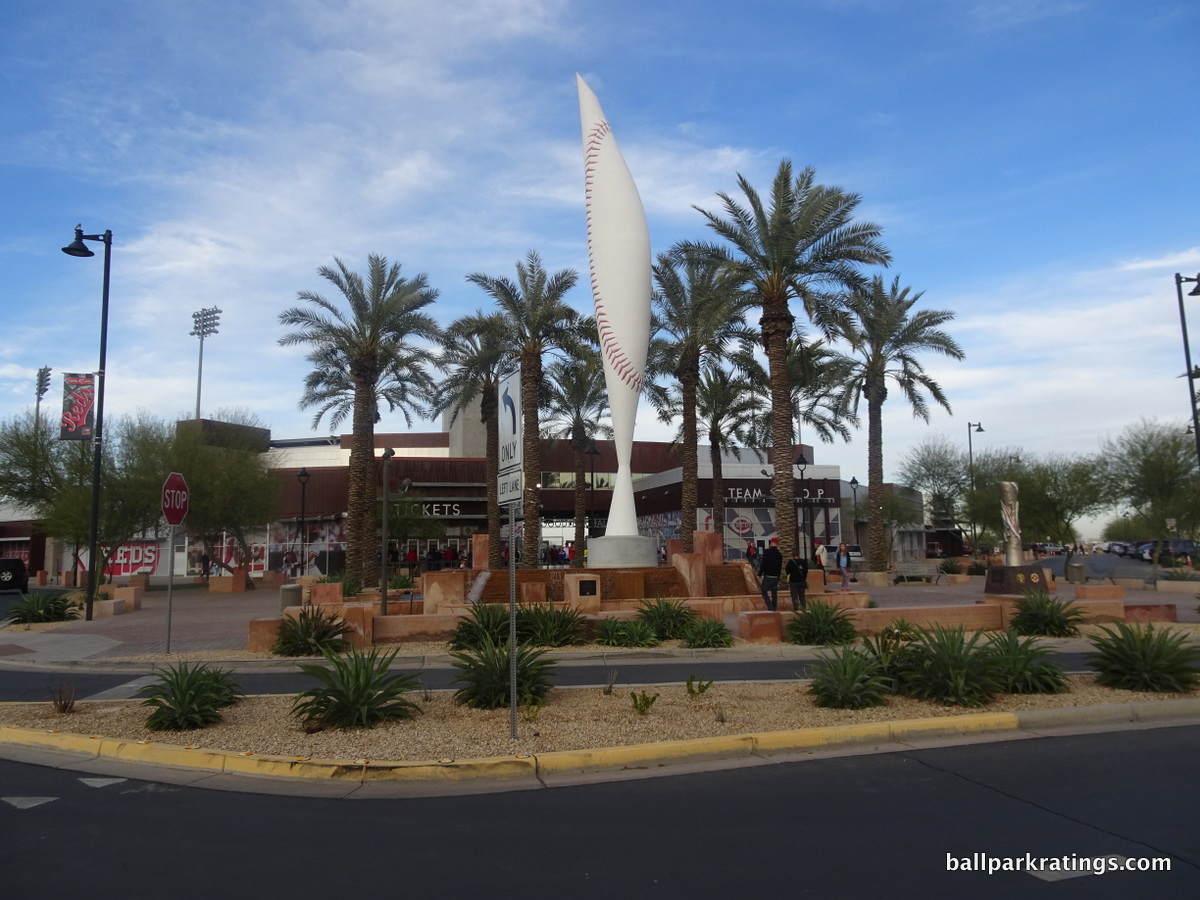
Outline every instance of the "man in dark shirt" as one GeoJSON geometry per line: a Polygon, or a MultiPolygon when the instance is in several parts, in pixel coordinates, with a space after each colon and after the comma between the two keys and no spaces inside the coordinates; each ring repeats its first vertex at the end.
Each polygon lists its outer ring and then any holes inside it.
{"type": "Polygon", "coordinates": [[[778,546],[779,542],[778,538],[772,538],[767,549],[762,553],[760,590],[767,609],[776,612],[778,595],[778,589],[783,563],[782,555],[778,546]]]}

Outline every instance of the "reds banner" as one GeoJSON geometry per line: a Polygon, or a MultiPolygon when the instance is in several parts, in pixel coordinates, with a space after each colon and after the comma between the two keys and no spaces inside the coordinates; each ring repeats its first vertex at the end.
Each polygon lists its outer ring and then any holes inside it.
{"type": "Polygon", "coordinates": [[[65,373],[64,378],[63,405],[60,434],[60,440],[89,440],[93,437],[95,392],[94,375],[90,373],[65,373]]]}

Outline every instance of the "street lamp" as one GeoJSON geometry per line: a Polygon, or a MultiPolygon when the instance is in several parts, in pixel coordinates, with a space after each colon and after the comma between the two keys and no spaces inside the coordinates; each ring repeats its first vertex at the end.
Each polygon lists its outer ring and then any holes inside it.
{"type": "Polygon", "coordinates": [[[1176,272],[1175,278],[1180,316],[1190,400],[1193,432],[1196,443],[1198,464],[1200,461],[1200,412],[1197,408],[1195,381],[1199,371],[1192,365],[1182,288],[1183,283],[1195,283],[1196,285],[1186,296],[1200,296],[1200,273],[1195,277],[1186,277],[1176,272]]]}
{"type": "Polygon", "coordinates": [[[849,482],[852,490],[854,507],[853,531],[854,541],[855,544],[860,544],[857,533],[857,491],[860,484],[855,476],[849,482]]]}
{"type": "Polygon", "coordinates": [[[92,490],[89,529],[89,548],[88,581],[85,604],[85,620],[92,620],[98,579],[102,572],[98,567],[98,538],[102,464],[103,412],[111,261],[112,231],[107,229],[103,234],[84,235],[81,225],[76,225],[74,242],[61,249],[68,255],[84,258],[96,255],[86,245],[83,241],[96,241],[104,243],[104,252],[99,364],[96,378],[95,395],[95,410],[93,436],[93,457],[92,490]]]}
{"type": "Polygon", "coordinates": [[[307,559],[305,546],[306,530],[306,486],[310,479],[310,474],[306,467],[302,467],[296,476],[301,488],[300,535],[299,533],[300,545],[299,574],[304,576],[307,566],[307,559]]]}
{"type": "Polygon", "coordinates": [[[390,461],[395,455],[394,449],[389,447],[382,452],[383,468],[383,492],[382,496],[383,504],[381,520],[382,549],[380,567],[381,616],[387,616],[388,533],[390,461]]]}
{"type": "MultiPolygon", "coordinates": [[[[969,469],[970,485],[970,489],[972,493],[975,489],[975,478],[973,464],[973,455],[972,430],[977,433],[982,433],[984,430],[981,423],[976,423],[968,422],[967,430],[968,434],[969,469]]],[[[974,556],[976,540],[976,536],[974,516],[973,498],[972,496],[970,507],[971,510],[970,519],[972,542],[972,554],[974,556]]]]}
{"type": "MultiPolygon", "coordinates": [[[[796,459],[795,464],[800,469],[801,495],[800,501],[801,511],[801,516],[797,518],[798,529],[802,520],[803,522],[804,542],[806,554],[804,559],[811,560],[812,556],[812,537],[809,531],[810,519],[807,504],[803,502],[807,492],[805,481],[805,470],[809,462],[802,452],[796,459]]],[[[797,547],[800,543],[798,536],[797,547]]]]}
{"type": "Polygon", "coordinates": [[[200,420],[200,408],[204,337],[217,333],[219,322],[219,317],[222,311],[217,307],[198,310],[192,314],[194,327],[190,334],[199,337],[199,359],[197,383],[197,393],[195,419],[200,420]]]}

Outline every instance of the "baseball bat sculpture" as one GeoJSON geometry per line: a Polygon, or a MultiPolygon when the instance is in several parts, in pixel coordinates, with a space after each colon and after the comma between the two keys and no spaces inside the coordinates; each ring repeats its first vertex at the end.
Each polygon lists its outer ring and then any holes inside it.
{"type": "Polygon", "coordinates": [[[638,534],[630,465],[632,444],[647,355],[651,316],[651,255],[647,223],[638,191],[594,92],[577,76],[584,156],[586,220],[591,282],[618,464],[605,537],[589,541],[588,567],[651,566],[658,562],[653,540],[638,534]]]}

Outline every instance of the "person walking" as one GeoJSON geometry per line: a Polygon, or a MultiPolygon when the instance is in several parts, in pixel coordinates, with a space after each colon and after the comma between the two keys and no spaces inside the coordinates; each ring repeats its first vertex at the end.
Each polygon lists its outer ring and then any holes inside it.
{"type": "Polygon", "coordinates": [[[787,562],[784,570],[787,577],[787,582],[790,592],[793,611],[798,612],[802,609],[806,609],[806,593],[808,566],[798,550],[787,562]]]}
{"type": "Polygon", "coordinates": [[[745,553],[747,559],[755,575],[761,575],[761,557],[755,544],[752,541],[747,543],[747,547],[745,553]]]}
{"type": "Polygon", "coordinates": [[[835,554],[835,567],[840,570],[842,578],[842,584],[841,591],[850,591],[851,559],[846,543],[840,543],[835,554]]]}
{"type": "Polygon", "coordinates": [[[778,599],[778,587],[782,572],[783,562],[782,555],[778,547],[779,538],[771,538],[768,547],[761,555],[761,576],[760,589],[765,605],[769,611],[776,611],[778,599]]]}

